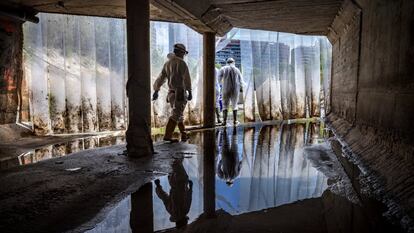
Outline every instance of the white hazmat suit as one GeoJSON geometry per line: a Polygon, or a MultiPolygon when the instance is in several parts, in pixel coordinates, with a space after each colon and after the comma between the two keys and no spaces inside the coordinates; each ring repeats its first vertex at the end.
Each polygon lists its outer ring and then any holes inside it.
{"type": "Polygon", "coordinates": [[[232,63],[227,65],[220,69],[218,77],[219,83],[223,84],[222,85],[222,94],[223,106],[223,110],[227,110],[231,102],[232,110],[238,110],[239,91],[243,91],[242,90],[244,83],[240,70],[232,63]]]}

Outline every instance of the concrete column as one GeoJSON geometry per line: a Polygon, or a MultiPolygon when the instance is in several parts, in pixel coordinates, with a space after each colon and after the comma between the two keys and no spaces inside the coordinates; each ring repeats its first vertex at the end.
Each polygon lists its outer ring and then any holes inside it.
{"type": "Polygon", "coordinates": [[[127,30],[128,76],[127,88],[127,92],[129,107],[129,119],[128,128],[126,134],[127,147],[128,155],[134,157],[139,157],[152,154],[153,150],[151,136],[151,107],[150,68],[150,23],[149,0],[126,0],[127,30]]]}
{"type": "Polygon", "coordinates": [[[133,233],[150,233],[154,232],[153,210],[153,199],[152,192],[153,190],[152,183],[148,183],[143,185],[140,189],[131,195],[131,202],[130,223],[130,227],[133,233]]]}
{"type": "Polygon", "coordinates": [[[215,33],[207,32],[203,34],[203,106],[203,126],[207,128],[215,127],[215,33]]]}
{"type": "Polygon", "coordinates": [[[215,141],[215,130],[208,130],[203,133],[203,173],[204,171],[203,178],[203,204],[204,214],[206,218],[211,218],[215,217],[215,176],[215,150],[216,146],[215,141]]]}

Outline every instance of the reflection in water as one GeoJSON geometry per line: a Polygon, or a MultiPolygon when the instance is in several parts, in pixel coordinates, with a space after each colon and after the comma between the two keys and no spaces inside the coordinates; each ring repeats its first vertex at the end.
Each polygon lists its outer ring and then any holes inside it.
{"type": "Polygon", "coordinates": [[[229,138],[228,130],[224,129],[224,131],[220,133],[219,140],[220,138],[219,146],[222,148],[219,151],[218,158],[217,173],[218,177],[225,181],[227,185],[231,186],[240,173],[241,163],[240,158],[239,160],[238,146],[237,131],[235,127],[231,136],[231,141],[229,138]]]}
{"type": "MultiPolygon", "coordinates": [[[[0,160],[0,169],[5,169],[22,165],[26,165],[53,158],[65,156],[79,151],[101,147],[123,144],[125,144],[125,137],[122,132],[115,132],[115,133],[108,135],[91,136],[87,137],[74,139],[61,143],[52,144],[43,146],[33,149],[28,149],[24,153],[18,154],[14,156],[10,156],[11,152],[7,152],[7,159],[0,160]]],[[[162,141],[162,135],[153,135],[153,141],[162,141]]],[[[1,154],[1,147],[0,152],[1,154]]]]}
{"type": "MultiPolygon", "coordinates": [[[[234,181],[233,187],[227,187],[220,181],[217,182],[217,207],[223,209],[229,213],[235,214],[253,211],[277,206],[308,198],[316,197],[320,196],[327,187],[326,177],[321,173],[315,169],[303,155],[303,146],[311,142],[305,132],[305,124],[286,124],[279,126],[268,126],[249,128],[234,128],[232,132],[223,131],[222,133],[232,135],[230,154],[234,161],[232,170],[236,171],[240,165],[240,171],[239,178],[234,181]]],[[[318,137],[318,132],[313,132],[317,135],[312,135],[312,137],[318,137]]],[[[228,154],[222,154],[221,158],[228,156],[228,154]]],[[[222,149],[221,152],[227,152],[227,149],[222,149]]],[[[236,172],[231,173],[237,176],[236,172]]],[[[223,148],[227,143],[223,143],[223,148]]]]}
{"type": "Polygon", "coordinates": [[[335,164],[332,157],[310,155],[318,151],[307,149],[307,156],[304,155],[304,146],[317,144],[322,141],[323,127],[318,123],[306,124],[287,124],[266,126],[240,127],[193,133],[190,141],[200,143],[200,155],[174,161],[173,172],[168,176],[161,177],[152,188],[147,188],[146,195],[135,194],[124,200],[108,214],[106,219],[89,232],[136,232],[140,229],[151,231],[177,232],[177,228],[186,232],[220,232],[224,229],[228,232],[390,232],[382,222],[381,212],[368,212],[369,219],[365,209],[347,200],[346,195],[341,196],[328,190],[328,183],[336,182],[331,178],[336,176],[329,164],[335,164]],[[150,225],[137,228],[138,215],[147,221],[140,223],[150,225]],[[129,231],[125,231],[126,219],[131,218],[129,231]],[[322,164],[328,165],[327,169],[321,169],[322,164]],[[325,161],[318,162],[319,157],[325,161]],[[143,200],[136,200],[139,196],[143,200]],[[151,214],[147,213],[152,208],[151,214]]]}
{"type": "Polygon", "coordinates": [[[0,169],[5,169],[22,165],[26,165],[53,158],[65,156],[72,153],[78,152],[83,150],[114,145],[122,144],[125,143],[125,135],[106,135],[104,136],[97,136],[81,138],[70,140],[66,142],[43,146],[35,149],[29,149],[25,152],[9,159],[0,161],[0,169]]]}
{"type": "Polygon", "coordinates": [[[154,231],[153,222],[153,205],[152,198],[153,200],[152,192],[153,188],[152,183],[148,183],[143,185],[140,189],[131,195],[131,201],[130,222],[130,226],[132,233],[150,233],[154,231]]]}
{"type": "Polygon", "coordinates": [[[155,180],[156,188],[156,192],[157,196],[161,199],[166,209],[170,215],[170,221],[175,223],[177,228],[180,228],[188,224],[188,219],[187,215],[190,209],[191,204],[192,200],[192,192],[193,182],[189,178],[184,168],[182,159],[178,159],[173,162],[172,167],[173,171],[168,177],[168,181],[170,185],[170,191],[168,195],[164,190],[159,180],[155,180]]]}

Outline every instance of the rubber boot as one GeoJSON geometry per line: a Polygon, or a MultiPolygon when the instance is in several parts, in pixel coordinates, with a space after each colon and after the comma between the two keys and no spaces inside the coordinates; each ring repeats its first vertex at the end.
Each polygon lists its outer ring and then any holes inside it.
{"type": "Polygon", "coordinates": [[[238,125],[239,123],[237,120],[237,110],[233,110],[233,123],[234,125],[238,125]]]}
{"type": "Polygon", "coordinates": [[[216,117],[217,119],[217,123],[219,123],[219,124],[223,122],[221,121],[220,117],[219,108],[215,108],[216,117]]]}
{"type": "Polygon", "coordinates": [[[167,124],[163,140],[165,141],[174,142],[178,142],[178,140],[177,139],[173,139],[173,133],[177,123],[174,120],[170,119],[169,119],[167,124]]]}
{"type": "Polygon", "coordinates": [[[181,141],[185,141],[184,142],[188,140],[189,138],[188,134],[185,131],[185,127],[183,122],[179,122],[178,125],[179,130],[181,135],[181,141]]]}
{"type": "Polygon", "coordinates": [[[225,126],[226,126],[227,121],[227,117],[228,111],[226,108],[224,111],[223,109],[223,121],[222,125],[225,126]]]}

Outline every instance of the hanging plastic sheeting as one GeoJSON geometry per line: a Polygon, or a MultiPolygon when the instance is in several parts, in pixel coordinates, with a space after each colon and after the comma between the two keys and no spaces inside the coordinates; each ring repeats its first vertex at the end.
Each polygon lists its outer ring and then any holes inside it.
{"type": "Polygon", "coordinates": [[[253,72],[254,68],[253,67],[252,46],[252,42],[250,38],[250,31],[242,29],[240,32],[240,36],[242,39],[240,40],[241,60],[241,70],[245,84],[243,95],[244,103],[244,109],[245,121],[255,121],[255,115],[256,109],[254,91],[255,90],[253,72]]]}
{"type": "Polygon", "coordinates": [[[39,24],[24,24],[24,64],[25,78],[29,81],[29,85],[31,102],[32,120],[36,134],[43,135],[52,133],[65,133],[92,132],[125,128],[125,87],[126,59],[125,20],[105,18],[48,14],[41,13],[39,24]]]}
{"type": "Polygon", "coordinates": [[[321,66],[321,73],[323,89],[321,99],[324,101],[321,101],[321,116],[323,117],[327,115],[330,111],[330,91],[331,73],[332,51],[332,47],[328,40],[320,38],[320,46],[321,60],[320,58],[321,66]]]}
{"type": "Polygon", "coordinates": [[[25,77],[29,84],[31,104],[31,114],[35,132],[42,135],[49,134],[51,131],[51,121],[49,115],[49,95],[48,90],[47,61],[47,52],[46,50],[47,46],[46,42],[43,38],[43,31],[46,30],[47,25],[44,21],[44,15],[40,13],[39,18],[41,21],[38,25],[32,24],[25,24],[24,31],[24,48],[25,52],[24,58],[26,59],[24,63],[25,65],[24,72],[25,70],[25,77]]]}
{"type": "Polygon", "coordinates": [[[313,36],[304,36],[285,33],[274,32],[243,29],[237,29],[238,32],[234,39],[240,39],[241,63],[243,76],[247,86],[244,93],[244,112],[246,121],[256,121],[256,110],[261,120],[277,120],[320,116],[321,103],[320,92],[328,89],[330,76],[330,58],[331,49],[330,44],[325,37],[313,36]],[[322,89],[321,80],[325,81],[322,89]]]}
{"type": "MultiPolygon", "coordinates": [[[[152,84],[158,76],[164,64],[167,60],[167,54],[173,52],[173,47],[175,43],[180,43],[184,44],[189,52],[187,56],[183,59],[187,62],[192,82],[193,100],[188,102],[184,115],[184,120],[186,124],[193,125],[198,125],[202,123],[202,92],[203,88],[202,71],[202,36],[188,27],[182,24],[159,22],[151,22],[151,79],[152,84]]],[[[159,92],[159,99],[153,102],[152,115],[152,123],[153,127],[164,127],[169,117],[170,108],[166,100],[168,88],[165,84],[159,92]]]]}

